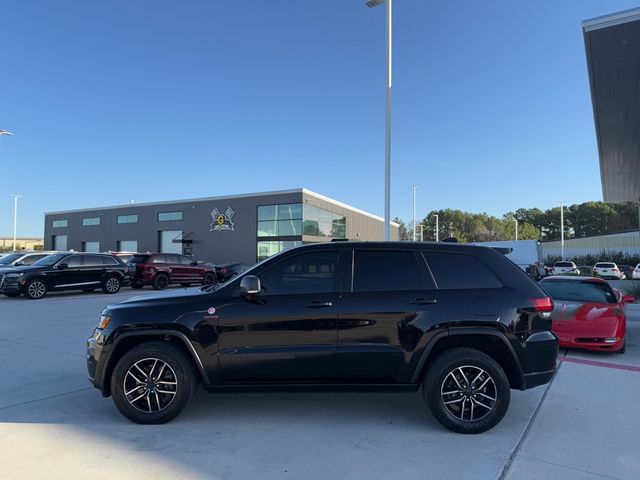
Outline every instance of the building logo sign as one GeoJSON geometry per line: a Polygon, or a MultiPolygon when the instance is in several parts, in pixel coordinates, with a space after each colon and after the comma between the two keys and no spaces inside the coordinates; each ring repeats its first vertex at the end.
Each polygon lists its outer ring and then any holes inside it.
{"type": "Polygon", "coordinates": [[[214,208],[211,214],[213,221],[210,225],[210,231],[235,231],[234,224],[232,219],[235,214],[234,210],[230,207],[227,208],[223,215],[218,208],[214,208]]]}

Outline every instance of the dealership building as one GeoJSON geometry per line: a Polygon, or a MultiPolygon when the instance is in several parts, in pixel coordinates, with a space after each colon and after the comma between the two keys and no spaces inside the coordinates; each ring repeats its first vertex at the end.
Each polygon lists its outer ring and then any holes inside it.
{"type": "MultiPolygon", "coordinates": [[[[288,248],[307,243],[324,242],[334,240],[382,240],[384,235],[384,222],[382,218],[305,189],[292,190],[151,203],[130,204],[109,207],[45,213],[45,249],[95,252],[104,251],[159,252],[192,255],[198,259],[217,263],[236,261],[252,264],[288,248]]],[[[398,240],[398,225],[391,224],[391,240],[398,240]]]]}

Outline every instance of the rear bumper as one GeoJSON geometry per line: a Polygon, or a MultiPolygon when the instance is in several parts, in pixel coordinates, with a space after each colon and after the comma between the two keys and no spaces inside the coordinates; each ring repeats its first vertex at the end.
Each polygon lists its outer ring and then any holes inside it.
{"type": "Polygon", "coordinates": [[[525,341],[526,362],[523,365],[523,372],[521,390],[529,389],[549,382],[553,377],[556,371],[556,361],[559,349],[559,345],[558,340],[554,334],[549,331],[545,331],[531,334],[525,341]]]}

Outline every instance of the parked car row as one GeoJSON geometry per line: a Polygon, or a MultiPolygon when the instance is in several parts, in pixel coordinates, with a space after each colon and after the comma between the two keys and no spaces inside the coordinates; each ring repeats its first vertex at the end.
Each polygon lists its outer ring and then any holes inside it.
{"type": "Polygon", "coordinates": [[[227,281],[246,268],[243,264],[229,263],[217,266],[212,264],[199,262],[190,257],[176,254],[119,252],[97,253],[71,252],[11,252],[0,257],[0,293],[10,297],[24,296],[30,299],[39,299],[51,291],[76,290],[90,292],[99,288],[105,293],[110,294],[117,293],[121,287],[129,285],[133,288],[138,289],[148,285],[157,290],[161,290],[173,284],[179,284],[186,287],[196,284],[207,285],[227,281]]]}
{"type": "Polygon", "coordinates": [[[607,279],[619,280],[630,279],[640,279],[640,263],[636,266],[622,265],[618,266],[615,262],[598,262],[593,266],[577,266],[574,262],[568,261],[559,261],[554,263],[552,267],[546,267],[546,271],[547,275],[564,275],[587,276],[592,276],[607,279]]]}

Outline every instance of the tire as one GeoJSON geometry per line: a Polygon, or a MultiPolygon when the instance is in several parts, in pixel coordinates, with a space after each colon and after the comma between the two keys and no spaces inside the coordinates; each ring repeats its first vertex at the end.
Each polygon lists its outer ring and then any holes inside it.
{"type": "Polygon", "coordinates": [[[203,276],[202,283],[204,285],[210,285],[215,283],[216,281],[216,277],[214,273],[210,272],[208,272],[203,276]]]}
{"type": "Polygon", "coordinates": [[[44,280],[36,278],[27,282],[24,288],[23,294],[29,299],[39,299],[45,296],[48,290],[48,285],[44,280]]]}
{"type": "Polygon", "coordinates": [[[624,354],[626,351],[626,339],[624,343],[623,341],[623,345],[621,349],[616,352],[616,353],[620,354],[624,354]]]}
{"type": "Polygon", "coordinates": [[[458,347],[446,350],[435,359],[427,371],[423,383],[423,395],[435,418],[445,427],[455,432],[467,434],[475,434],[484,432],[496,426],[504,416],[510,403],[510,386],[507,376],[497,362],[487,355],[475,349],[458,347]],[[484,386],[474,390],[467,388],[470,382],[477,387],[484,386]],[[444,391],[456,393],[442,395],[444,391]],[[476,380],[468,377],[474,376],[476,380]]]}
{"type": "Polygon", "coordinates": [[[15,298],[13,297],[17,297],[21,295],[21,292],[8,292],[4,293],[5,296],[15,298]]]}
{"type": "Polygon", "coordinates": [[[141,289],[145,286],[143,284],[135,283],[131,283],[130,286],[134,289],[141,289]]]}
{"type": "Polygon", "coordinates": [[[122,283],[119,277],[114,275],[111,275],[105,279],[102,285],[102,292],[106,294],[113,294],[118,293],[121,288],[122,283]]]}
{"type": "Polygon", "coordinates": [[[156,290],[162,290],[166,288],[169,284],[169,278],[166,274],[162,273],[158,273],[153,279],[152,284],[152,288],[156,290]]]}
{"type": "Polygon", "coordinates": [[[168,422],[178,416],[190,401],[197,387],[198,379],[191,360],[178,348],[167,342],[152,342],[138,345],[124,355],[116,365],[111,380],[111,390],[114,402],[119,411],[128,419],[138,424],[162,424],[168,422]],[[152,381],[149,387],[141,381],[146,380],[142,373],[148,374],[153,371],[159,371],[161,366],[164,385],[152,381]],[[141,368],[141,373],[135,365],[141,368]],[[134,391],[128,395],[125,394],[134,391]],[[175,382],[175,386],[171,382],[175,382]]]}

